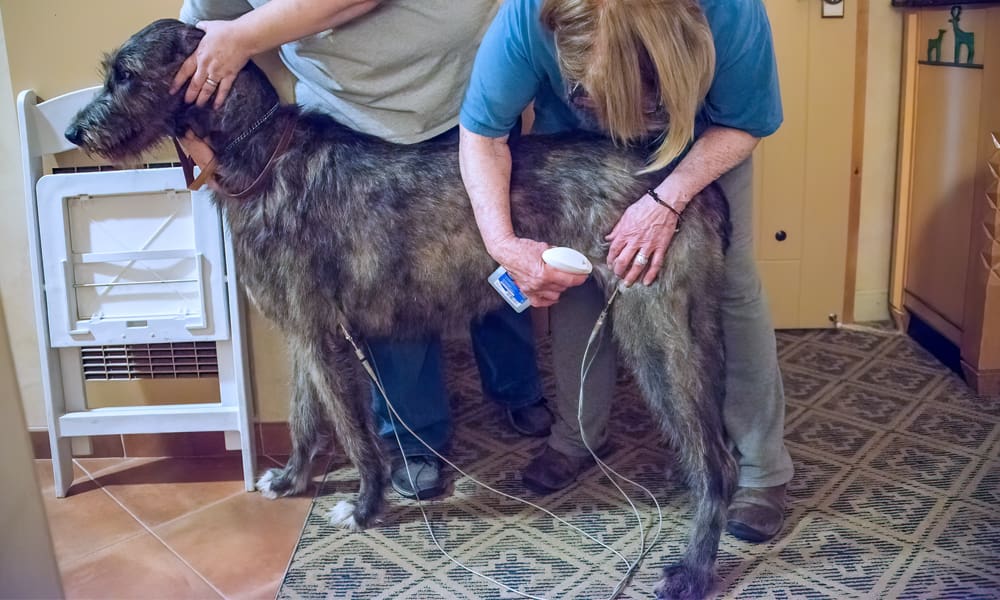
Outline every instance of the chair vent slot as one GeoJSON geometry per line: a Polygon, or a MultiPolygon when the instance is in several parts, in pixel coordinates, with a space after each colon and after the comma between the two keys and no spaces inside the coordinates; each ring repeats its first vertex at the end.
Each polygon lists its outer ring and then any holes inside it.
{"type": "Polygon", "coordinates": [[[106,380],[165,379],[218,377],[218,362],[215,342],[178,342],[174,343],[81,347],[81,354],[84,376],[87,381],[106,380]]]}
{"type": "MultiPolygon", "coordinates": [[[[56,167],[51,169],[52,174],[72,174],[98,172],[115,171],[120,169],[112,165],[94,165],[92,166],[78,166],[56,167]]],[[[152,163],[146,163],[130,168],[147,169],[173,168],[182,166],[179,162],[154,162],[152,163]]]]}

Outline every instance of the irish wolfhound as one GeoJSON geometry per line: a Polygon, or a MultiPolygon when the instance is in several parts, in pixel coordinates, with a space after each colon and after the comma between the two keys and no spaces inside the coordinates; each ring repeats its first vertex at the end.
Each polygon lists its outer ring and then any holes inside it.
{"type": "MultiPolygon", "coordinates": [[[[167,92],[174,74],[199,42],[203,32],[174,20],[160,20],[146,27],[106,59],[104,89],[79,113],[65,135],[88,151],[119,163],[135,158],[167,136],[180,136],[189,128],[209,143],[217,155],[216,198],[232,230],[239,274],[258,306],[289,338],[295,379],[290,415],[294,451],[286,467],[268,472],[257,485],[269,498],[298,493],[308,485],[310,461],[333,432],[361,475],[357,503],[341,505],[337,519],[342,526],[360,529],[372,523],[382,506],[385,469],[371,421],[367,383],[354,354],[337,327],[342,324],[359,338],[418,336],[468,324],[469,320],[503,303],[484,279],[497,267],[484,248],[462,183],[455,144],[394,145],[350,130],[323,114],[282,105],[264,74],[251,63],[241,71],[223,109],[198,108],[167,92]]],[[[680,459],[696,507],[688,546],[679,564],[666,568],[657,593],[665,598],[701,597],[711,590],[716,554],[736,473],[720,422],[724,361],[718,300],[729,227],[727,203],[714,185],[691,202],[656,284],[627,289],[612,308],[613,334],[648,403],[680,459]]],[[[522,137],[513,149],[512,214],[518,234],[582,251],[597,265],[594,275],[609,291],[615,277],[603,263],[608,248],[604,238],[628,205],[664,173],[637,177],[645,156],[641,150],[621,148],[597,136],[571,135],[522,137]]]]}

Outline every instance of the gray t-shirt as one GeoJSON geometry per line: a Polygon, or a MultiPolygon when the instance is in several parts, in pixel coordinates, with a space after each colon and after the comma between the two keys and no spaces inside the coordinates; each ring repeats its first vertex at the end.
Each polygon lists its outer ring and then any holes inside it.
{"type": "MultiPolygon", "coordinates": [[[[329,113],[344,125],[397,143],[413,143],[429,139],[454,127],[478,45],[497,8],[498,0],[385,0],[372,11],[337,28],[285,44],[280,49],[281,59],[296,78],[295,92],[297,104],[329,113]]],[[[202,20],[230,20],[264,4],[268,0],[185,0],[180,15],[181,20],[192,24],[202,20]]]]}

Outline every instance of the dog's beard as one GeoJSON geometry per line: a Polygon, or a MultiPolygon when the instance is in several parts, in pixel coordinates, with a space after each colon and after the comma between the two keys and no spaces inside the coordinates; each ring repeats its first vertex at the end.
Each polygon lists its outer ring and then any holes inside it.
{"type": "Polygon", "coordinates": [[[96,156],[119,168],[133,167],[146,162],[150,154],[160,146],[165,137],[154,133],[154,128],[142,124],[125,121],[118,122],[124,122],[125,126],[90,126],[84,129],[82,147],[88,155],[96,156]]]}

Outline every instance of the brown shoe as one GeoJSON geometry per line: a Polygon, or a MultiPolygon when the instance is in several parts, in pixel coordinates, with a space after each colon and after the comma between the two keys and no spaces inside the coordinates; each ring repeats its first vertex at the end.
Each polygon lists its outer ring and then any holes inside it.
{"type": "MultiPolygon", "coordinates": [[[[579,474],[593,466],[595,462],[592,456],[576,457],[567,456],[546,444],[541,454],[535,457],[522,471],[522,481],[526,488],[536,493],[543,495],[549,494],[565,488],[574,482],[579,474]]],[[[607,445],[597,451],[597,455],[602,458],[609,453],[607,445]]]]}
{"type": "Polygon", "coordinates": [[[509,425],[519,434],[531,437],[544,437],[549,435],[554,418],[548,408],[546,399],[544,397],[534,404],[516,409],[507,408],[505,412],[509,425]]]}
{"type": "Polygon", "coordinates": [[[771,539],[782,529],[786,504],[786,484],[763,488],[754,488],[742,487],[738,488],[730,504],[726,530],[737,538],[754,543],[760,543],[771,539]]]}

